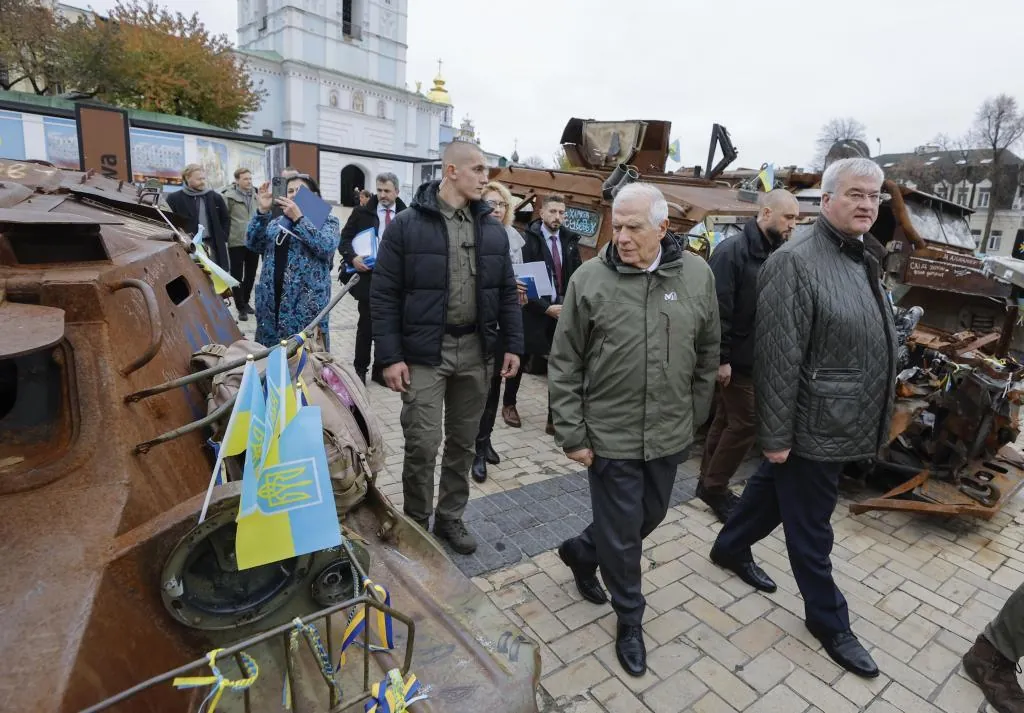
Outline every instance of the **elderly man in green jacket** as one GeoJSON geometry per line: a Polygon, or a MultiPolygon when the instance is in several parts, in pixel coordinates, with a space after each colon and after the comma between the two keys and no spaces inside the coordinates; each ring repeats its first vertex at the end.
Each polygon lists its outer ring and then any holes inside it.
{"type": "Polygon", "coordinates": [[[595,574],[599,567],[618,617],[616,651],[619,662],[630,675],[641,676],[646,672],[646,653],[641,626],[645,603],[641,588],[641,543],[665,517],[678,465],[686,458],[696,428],[708,418],[719,361],[720,333],[718,305],[711,269],[700,257],[682,250],[668,233],[668,205],[656,186],[636,182],[619,191],[612,206],[613,239],[598,255],[577,270],[568,287],[549,359],[549,394],[556,439],[569,458],[588,468],[594,521],[577,537],[565,541],[558,550],[560,558],[571,569],[582,597],[598,605],[608,600],[595,574]]]}

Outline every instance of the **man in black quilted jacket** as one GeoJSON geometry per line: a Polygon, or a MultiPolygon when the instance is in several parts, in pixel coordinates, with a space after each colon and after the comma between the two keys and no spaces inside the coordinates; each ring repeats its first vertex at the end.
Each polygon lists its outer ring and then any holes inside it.
{"type": "Polygon", "coordinates": [[[821,215],[811,230],[796,235],[765,262],[758,281],[754,376],[760,443],[766,460],[750,481],[710,552],[711,561],[738,574],[744,581],[763,591],[775,591],[776,585],[752,559],[751,546],[783,524],[792,571],[805,602],[805,625],[838,664],[865,678],[879,675],[876,664],[851,631],[847,602],[833,580],[830,555],[834,540],[830,520],[838,499],[838,480],[845,463],[874,457],[887,440],[894,390],[897,343],[891,305],[881,283],[880,246],[868,232],[877,216],[884,174],[875,162],[865,158],[849,158],[830,163],[823,176],[821,215]]]}
{"type": "Polygon", "coordinates": [[[444,150],[444,179],[421,185],[408,209],[395,216],[379,249],[370,294],[373,336],[377,361],[383,365],[386,385],[402,395],[401,421],[405,438],[403,485],[405,513],[426,530],[433,505],[435,463],[444,428],[445,442],[433,532],[460,554],[471,554],[477,545],[461,518],[469,497],[469,474],[475,453],[475,441],[490,381],[499,326],[506,344],[501,376],[511,378],[518,372],[523,345],[522,316],[505,227],[491,215],[491,207],[480,199],[489,175],[484,156],[475,144],[456,140],[444,150]]]}

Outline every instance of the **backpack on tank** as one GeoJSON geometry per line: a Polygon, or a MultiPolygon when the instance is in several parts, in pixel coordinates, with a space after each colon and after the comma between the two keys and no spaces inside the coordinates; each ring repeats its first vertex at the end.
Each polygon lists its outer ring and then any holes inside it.
{"type": "MultiPolygon", "coordinates": [[[[338,362],[328,352],[307,350],[302,355],[298,354],[289,359],[293,382],[298,386],[300,379],[306,388],[302,391],[310,406],[319,406],[321,410],[324,444],[333,487],[343,514],[359,504],[366,496],[368,482],[373,482],[384,466],[386,456],[381,429],[374,415],[364,386],[351,367],[338,362]]],[[[256,342],[241,340],[229,346],[214,344],[205,346],[192,355],[191,362],[194,373],[226,362],[231,362],[262,351],[264,347],[256,342]]],[[[207,397],[207,412],[212,413],[237,394],[244,369],[243,365],[198,383],[207,397]]],[[[226,469],[231,480],[241,480],[244,455],[226,459],[226,469]]],[[[214,424],[213,441],[221,441],[228,419],[227,413],[214,424]]],[[[266,367],[266,357],[255,362],[262,378],[266,367]]]]}

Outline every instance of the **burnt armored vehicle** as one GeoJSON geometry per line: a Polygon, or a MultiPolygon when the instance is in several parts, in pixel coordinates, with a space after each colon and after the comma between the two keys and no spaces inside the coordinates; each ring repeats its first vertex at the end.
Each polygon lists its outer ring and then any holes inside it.
{"type": "MultiPolygon", "coordinates": [[[[534,218],[545,196],[556,192],[567,199],[566,225],[581,235],[580,250],[583,259],[590,259],[612,238],[611,203],[619,188],[639,179],[657,185],[668,202],[670,231],[683,241],[683,246],[706,258],[718,241],[742,230],[742,225],[758,213],[756,192],[741,190],[718,178],[738,154],[724,126],[714,124],[706,166],[666,174],[671,122],[650,120],[598,121],[573,118],[566,124],[560,143],[573,170],[549,170],[514,165],[491,171],[491,178],[506,184],[517,199],[516,221],[522,228],[534,218]]],[[[801,213],[801,222],[811,221],[818,213],[817,206],[809,206],[801,213]]]]}
{"type": "Polygon", "coordinates": [[[0,674],[0,709],[28,711],[195,711],[219,693],[218,711],[277,711],[285,698],[293,711],[361,709],[375,681],[414,673],[427,697],[411,709],[535,711],[539,649],[460,573],[434,541],[393,507],[374,485],[384,457],[380,432],[361,385],[349,370],[307,344],[304,373],[311,400],[322,408],[335,503],[345,538],[342,546],[243,571],[234,563],[234,533],[239,494],[238,463],[229,464],[227,481],[215,487],[208,518],[196,525],[214,462],[211,447],[231,407],[235,378],[247,352],[262,366],[266,350],[244,341],[220,296],[191,256],[174,217],[161,210],[159,193],[93,175],[27,162],[0,161],[0,542],[1,656],[10,663],[0,674]],[[386,614],[394,629],[390,647],[370,625],[339,668],[339,651],[349,618],[360,612],[368,623],[386,614]],[[175,677],[201,677],[196,687],[175,688],[175,677]],[[387,601],[365,579],[388,589],[387,601]]]}

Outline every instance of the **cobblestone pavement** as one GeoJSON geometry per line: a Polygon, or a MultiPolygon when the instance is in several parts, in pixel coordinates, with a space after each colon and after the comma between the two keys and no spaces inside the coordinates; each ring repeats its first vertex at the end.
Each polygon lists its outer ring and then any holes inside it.
{"type": "MultiPolygon", "coordinates": [[[[780,587],[773,595],[759,594],[706,559],[720,526],[701,501],[691,500],[695,461],[682,465],[667,520],[645,543],[643,562],[649,673],[636,680],[623,673],[613,651],[614,616],[610,608],[581,601],[568,572],[551,548],[584,525],[590,512],[585,478],[544,433],[546,395],[544,378],[525,375],[518,399],[523,428],[511,429],[498,419],[493,443],[503,459],[483,485],[474,484],[467,518],[483,543],[477,555],[455,559],[476,583],[502,610],[541,645],[542,675],[538,701],[542,712],[587,713],[736,713],[970,713],[989,710],[979,690],[965,676],[959,659],[1024,576],[1024,501],[1020,496],[989,522],[933,518],[895,513],[848,514],[849,498],[843,498],[833,518],[836,540],[833,556],[836,580],[849,601],[854,630],[878,662],[882,675],[870,682],[843,671],[831,661],[802,624],[803,607],[790,568],[781,529],[754,548],[754,555],[780,587]]],[[[389,468],[379,479],[384,490],[400,507],[402,444],[399,397],[372,383],[368,390],[386,435],[389,468]]],[[[332,316],[333,352],[348,359],[352,352],[356,315],[355,304],[347,297],[332,316]]]]}

